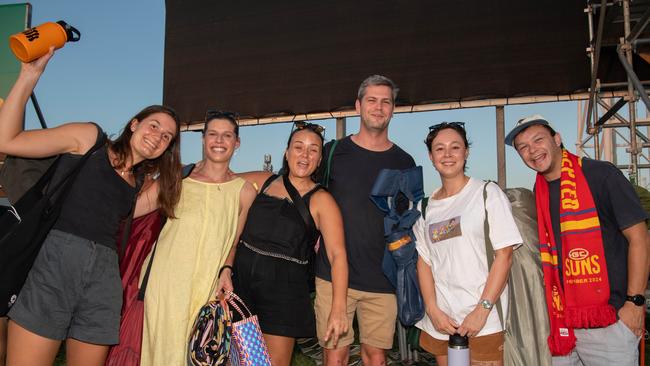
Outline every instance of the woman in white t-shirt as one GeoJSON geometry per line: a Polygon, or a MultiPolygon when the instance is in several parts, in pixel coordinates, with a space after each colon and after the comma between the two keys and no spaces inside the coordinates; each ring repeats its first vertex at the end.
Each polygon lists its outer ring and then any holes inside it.
{"type": "Polygon", "coordinates": [[[419,282],[426,309],[426,316],[415,325],[423,331],[419,342],[424,349],[435,355],[438,365],[447,365],[447,344],[449,335],[456,333],[469,337],[470,356],[473,363],[499,365],[503,364],[503,329],[495,304],[500,297],[504,315],[507,313],[507,298],[506,283],[511,264],[513,248],[523,242],[515,224],[508,199],[498,186],[491,183],[487,185],[487,197],[484,204],[483,194],[485,182],[465,175],[465,166],[470,150],[463,122],[444,122],[430,127],[430,131],[425,141],[433,165],[440,175],[442,186],[431,194],[426,211],[426,217],[419,219],[413,227],[419,257],[417,265],[419,282]],[[495,255],[493,265],[488,269],[484,231],[485,207],[488,211],[489,233],[495,255]]]}

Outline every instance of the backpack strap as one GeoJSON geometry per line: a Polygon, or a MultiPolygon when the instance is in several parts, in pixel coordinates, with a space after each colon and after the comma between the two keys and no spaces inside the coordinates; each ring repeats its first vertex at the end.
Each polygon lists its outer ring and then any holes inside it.
{"type": "MultiPolygon", "coordinates": [[[[483,190],[484,212],[485,212],[484,225],[484,238],[488,268],[488,272],[491,270],[495,255],[494,251],[490,237],[487,204],[487,185],[494,182],[488,180],[484,185],[483,190]]],[[[495,303],[499,317],[500,322],[503,329],[505,330],[505,325],[504,323],[502,306],[499,295],[496,300],[495,303]]]]}
{"type": "Polygon", "coordinates": [[[340,140],[336,139],[335,139],[333,140],[332,141],[332,145],[329,151],[329,152],[326,164],[326,169],[325,174],[323,180],[323,185],[326,189],[328,187],[329,183],[331,169],[331,165],[334,151],[336,147],[340,140]]]}
{"type": "Polygon", "coordinates": [[[193,163],[183,166],[182,171],[182,179],[187,178],[192,172],[196,165],[193,163]]]}
{"type": "Polygon", "coordinates": [[[429,197],[427,196],[426,196],[422,198],[421,205],[420,209],[422,218],[425,220],[426,220],[426,212],[429,201],[429,197]]]}

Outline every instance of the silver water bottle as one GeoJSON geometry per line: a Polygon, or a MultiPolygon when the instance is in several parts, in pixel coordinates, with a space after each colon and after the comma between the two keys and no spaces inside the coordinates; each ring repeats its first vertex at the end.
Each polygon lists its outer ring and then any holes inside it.
{"type": "Polygon", "coordinates": [[[470,352],[469,348],[468,339],[466,336],[460,336],[457,332],[449,337],[448,346],[448,366],[470,366],[470,352]]]}

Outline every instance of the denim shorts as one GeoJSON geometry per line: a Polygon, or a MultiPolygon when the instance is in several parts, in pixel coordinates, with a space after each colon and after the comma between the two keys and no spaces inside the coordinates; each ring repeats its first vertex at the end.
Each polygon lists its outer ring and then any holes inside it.
{"type": "Polygon", "coordinates": [[[29,331],[44,337],[56,340],[71,338],[84,342],[102,345],[110,345],[119,343],[119,329],[122,300],[122,290],[117,253],[107,246],[58,230],[52,230],[48,235],[29,274],[25,284],[8,314],[10,319],[29,331]]]}

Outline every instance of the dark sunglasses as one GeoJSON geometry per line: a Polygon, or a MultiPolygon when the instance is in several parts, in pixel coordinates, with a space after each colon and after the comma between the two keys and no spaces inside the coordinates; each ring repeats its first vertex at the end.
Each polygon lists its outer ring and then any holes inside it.
{"type": "Polygon", "coordinates": [[[292,128],[292,132],[295,130],[300,130],[307,129],[317,133],[323,136],[325,129],[323,126],[316,124],[303,121],[295,121],[293,126],[292,128]]]}
{"type": "Polygon", "coordinates": [[[233,120],[236,124],[237,122],[238,117],[239,117],[237,113],[228,111],[224,111],[212,109],[208,109],[206,112],[205,121],[209,121],[213,119],[228,119],[233,120]]]}
{"type": "Polygon", "coordinates": [[[465,122],[456,121],[454,122],[443,122],[430,126],[429,127],[429,132],[425,140],[425,144],[429,145],[434,137],[440,130],[448,127],[465,130],[465,122]]]}

